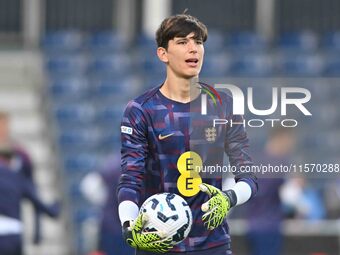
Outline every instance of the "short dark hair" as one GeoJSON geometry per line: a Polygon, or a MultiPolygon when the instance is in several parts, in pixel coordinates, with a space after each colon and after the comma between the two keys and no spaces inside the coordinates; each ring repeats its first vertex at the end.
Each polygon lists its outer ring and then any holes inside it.
{"type": "Polygon", "coordinates": [[[171,16],[165,19],[161,24],[156,33],[156,38],[157,46],[167,49],[169,40],[171,40],[177,37],[185,37],[189,34],[193,32],[195,34],[194,39],[198,39],[204,42],[207,40],[208,34],[207,27],[201,22],[197,18],[187,14],[178,14],[180,15],[171,16]]]}

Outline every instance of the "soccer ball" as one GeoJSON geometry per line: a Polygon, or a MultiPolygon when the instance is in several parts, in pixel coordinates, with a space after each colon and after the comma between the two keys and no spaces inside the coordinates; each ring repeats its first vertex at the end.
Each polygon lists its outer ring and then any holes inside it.
{"type": "Polygon", "coordinates": [[[146,223],[145,223],[143,231],[148,232],[159,231],[163,234],[164,238],[172,237],[172,245],[178,244],[185,239],[188,235],[191,229],[192,223],[192,213],[190,208],[186,201],[180,196],[173,193],[159,193],[161,194],[156,194],[148,198],[142,205],[140,210],[146,218],[146,223]]]}

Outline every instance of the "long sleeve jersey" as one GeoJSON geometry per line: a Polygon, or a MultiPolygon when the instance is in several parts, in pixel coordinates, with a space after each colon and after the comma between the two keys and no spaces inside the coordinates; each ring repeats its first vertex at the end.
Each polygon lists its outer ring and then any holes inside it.
{"type": "MultiPolygon", "coordinates": [[[[193,216],[193,225],[188,237],[182,242],[174,247],[172,251],[181,252],[207,249],[230,243],[229,229],[226,221],[219,227],[211,231],[206,229],[201,218],[203,214],[200,206],[210,198],[205,193],[197,191],[184,196],[178,186],[178,180],[185,170],[179,168],[183,167],[178,163],[180,157],[186,152],[198,154],[203,166],[210,166],[223,165],[225,152],[228,156],[230,164],[238,169],[243,165],[251,165],[252,161],[247,151],[248,145],[248,139],[243,125],[223,125],[213,126],[213,118],[231,120],[235,123],[243,120],[242,116],[232,115],[232,97],[221,92],[221,104],[215,104],[212,99],[207,100],[207,110],[209,114],[205,115],[201,114],[201,96],[188,103],[182,103],[174,101],[164,96],[160,91],[158,86],[148,91],[136,99],[129,102],[124,113],[121,126],[121,138],[122,142],[121,155],[121,163],[122,171],[118,188],[118,202],[129,200],[140,206],[147,198],[156,193],[169,192],[182,195],[190,206],[193,216]]],[[[235,171],[235,182],[242,181],[248,183],[251,188],[253,197],[257,190],[256,178],[250,174],[235,171]]],[[[202,182],[210,184],[222,190],[222,176],[204,173],[200,177],[202,182]]],[[[189,189],[192,183],[188,182],[185,186],[189,189]]]]}

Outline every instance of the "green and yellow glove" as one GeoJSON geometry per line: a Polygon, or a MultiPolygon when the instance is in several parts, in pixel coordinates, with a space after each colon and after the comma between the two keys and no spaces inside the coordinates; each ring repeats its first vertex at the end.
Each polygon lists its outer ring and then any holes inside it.
{"type": "Polygon", "coordinates": [[[143,227],[147,219],[146,215],[140,213],[137,218],[133,221],[126,221],[123,225],[123,236],[126,242],[131,246],[136,249],[144,250],[146,251],[162,253],[166,252],[171,249],[174,245],[171,245],[172,239],[170,238],[164,238],[164,234],[158,231],[150,232],[143,232],[143,227]]]}
{"type": "Polygon", "coordinates": [[[231,190],[227,192],[227,194],[223,192],[217,188],[213,186],[208,184],[202,183],[199,187],[201,191],[206,193],[209,195],[210,199],[201,206],[202,211],[206,213],[202,216],[202,220],[205,226],[208,230],[212,230],[222,224],[229,211],[231,207],[235,205],[236,201],[236,197],[235,192],[231,190]]]}

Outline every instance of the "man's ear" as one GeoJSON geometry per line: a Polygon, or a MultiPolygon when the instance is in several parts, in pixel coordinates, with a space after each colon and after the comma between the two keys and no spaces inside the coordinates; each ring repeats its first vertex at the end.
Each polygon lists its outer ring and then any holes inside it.
{"type": "Polygon", "coordinates": [[[168,62],[167,50],[166,49],[162,47],[158,47],[157,50],[157,54],[160,60],[165,63],[169,63],[168,62]]]}

